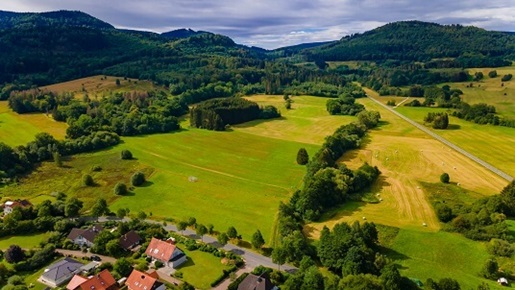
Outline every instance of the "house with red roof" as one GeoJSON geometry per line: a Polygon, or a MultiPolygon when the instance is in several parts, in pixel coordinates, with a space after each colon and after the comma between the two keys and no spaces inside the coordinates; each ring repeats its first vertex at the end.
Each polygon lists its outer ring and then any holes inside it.
{"type": "Polygon", "coordinates": [[[187,261],[187,257],[175,244],[174,239],[169,239],[165,241],[160,240],[153,237],[150,243],[145,252],[146,256],[150,257],[155,261],[159,261],[163,263],[167,267],[175,268],[187,261]]]}
{"type": "Polygon", "coordinates": [[[2,206],[4,215],[8,215],[9,214],[17,207],[21,207],[25,208],[33,206],[31,202],[27,200],[23,200],[17,199],[18,200],[10,201],[10,200],[3,203],[2,206]]]}
{"type": "Polygon", "coordinates": [[[87,277],[84,277],[77,275],[74,276],[67,286],[67,290],[119,290],[118,286],[114,278],[109,271],[106,269],[101,272],[95,275],[87,277]]]}
{"type": "Polygon", "coordinates": [[[165,290],[165,286],[162,282],[158,281],[158,277],[156,272],[149,274],[141,272],[137,270],[133,270],[127,279],[125,284],[129,290],[165,290]]]}

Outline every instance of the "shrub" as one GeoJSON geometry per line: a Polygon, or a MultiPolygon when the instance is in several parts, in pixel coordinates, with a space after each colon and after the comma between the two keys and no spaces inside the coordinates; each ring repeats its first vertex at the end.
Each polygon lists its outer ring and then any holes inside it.
{"type": "Polygon", "coordinates": [[[82,179],[84,187],[85,186],[93,186],[94,184],[94,182],[92,176],[88,174],[84,175],[82,179]]]}
{"type": "Polygon", "coordinates": [[[448,173],[444,173],[440,176],[440,180],[442,183],[446,183],[446,184],[450,182],[450,177],[448,173]]]}
{"type": "Polygon", "coordinates": [[[93,166],[91,170],[94,172],[100,172],[102,170],[101,166],[97,165],[93,166]]]}
{"type": "Polygon", "coordinates": [[[487,250],[490,254],[498,256],[511,257],[515,250],[513,246],[508,242],[504,240],[496,239],[492,239],[487,245],[487,250]]]}
{"type": "Polygon", "coordinates": [[[116,184],[114,188],[114,194],[117,195],[122,195],[127,194],[128,190],[126,185],[123,183],[120,182],[116,184]]]}
{"type": "Polygon", "coordinates": [[[157,269],[161,268],[165,265],[160,261],[155,261],[155,262],[154,264],[157,269]]]}
{"type": "Polygon", "coordinates": [[[133,158],[133,157],[132,153],[128,150],[122,150],[121,153],[121,159],[125,160],[129,160],[133,158]]]}
{"type": "Polygon", "coordinates": [[[145,176],[143,172],[137,172],[133,174],[131,178],[131,184],[134,186],[140,186],[145,183],[145,176]]]}
{"type": "Polygon", "coordinates": [[[512,79],[512,74],[507,74],[503,76],[501,80],[504,82],[509,81],[512,79]]]}
{"type": "Polygon", "coordinates": [[[395,100],[390,100],[386,102],[387,106],[395,106],[396,104],[395,100]]]}
{"type": "Polygon", "coordinates": [[[297,163],[300,165],[305,165],[307,164],[309,160],[309,156],[305,148],[300,148],[297,154],[297,163]]]}
{"type": "Polygon", "coordinates": [[[490,78],[494,78],[497,77],[497,71],[495,70],[491,71],[488,73],[488,75],[490,78]]]}

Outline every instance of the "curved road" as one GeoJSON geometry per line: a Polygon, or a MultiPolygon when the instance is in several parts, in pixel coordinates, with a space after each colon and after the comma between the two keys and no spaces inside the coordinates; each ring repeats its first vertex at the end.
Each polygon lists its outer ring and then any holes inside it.
{"type": "Polygon", "coordinates": [[[435,133],[430,130],[424,126],[410,119],[370,96],[369,97],[367,93],[367,97],[389,111],[411,124],[434,138],[474,161],[506,180],[510,182],[513,181],[513,177],[479,158],[452,143],[446,139],[435,133]]]}

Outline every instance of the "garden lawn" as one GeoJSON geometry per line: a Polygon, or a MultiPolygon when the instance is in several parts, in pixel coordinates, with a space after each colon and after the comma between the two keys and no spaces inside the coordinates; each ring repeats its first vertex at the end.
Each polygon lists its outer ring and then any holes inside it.
{"type": "Polygon", "coordinates": [[[209,253],[203,252],[199,250],[191,251],[186,250],[183,245],[181,248],[188,257],[188,261],[179,267],[177,270],[183,273],[183,280],[194,286],[198,289],[209,289],[211,288],[210,284],[216,280],[220,275],[221,277],[223,269],[229,269],[230,267],[222,264],[220,258],[216,257],[209,253]]]}
{"type": "Polygon", "coordinates": [[[0,238],[0,250],[6,250],[9,246],[13,245],[17,245],[24,249],[31,249],[35,247],[39,247],[40,243],[48,240],[52,233],[48,232],[49,233],[36,234],[26,235],[12,236],[4,237],[0,238]]]}

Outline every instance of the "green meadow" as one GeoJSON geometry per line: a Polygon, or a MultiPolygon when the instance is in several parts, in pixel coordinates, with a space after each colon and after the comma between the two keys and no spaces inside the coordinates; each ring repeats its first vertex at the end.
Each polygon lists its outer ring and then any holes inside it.
{"type": "Polygon", "coordinates": [[[9,246],[13,245],[17,245],[25,249],[31,249],[35,247],[39,247],[40,243],[47,241],[51,235],[50,231],[49,233],[37,234],[4,237],[0,238],[0,250],[6,250],[9,246]]]}
{"type": "Polygon", "coordinates": [[[183,274],[183,279],[197,289],[211,289],[210,284],[214,281],[221,275],[223,270],[229,269],[230,267],[223,264],[221,259],[216,257],[209,253],[201,252],[200,250],[190,251],[186,250],[185,247],[180,247],[188,257],[188,261],[180,266],[177,270],[183,274]]]}

